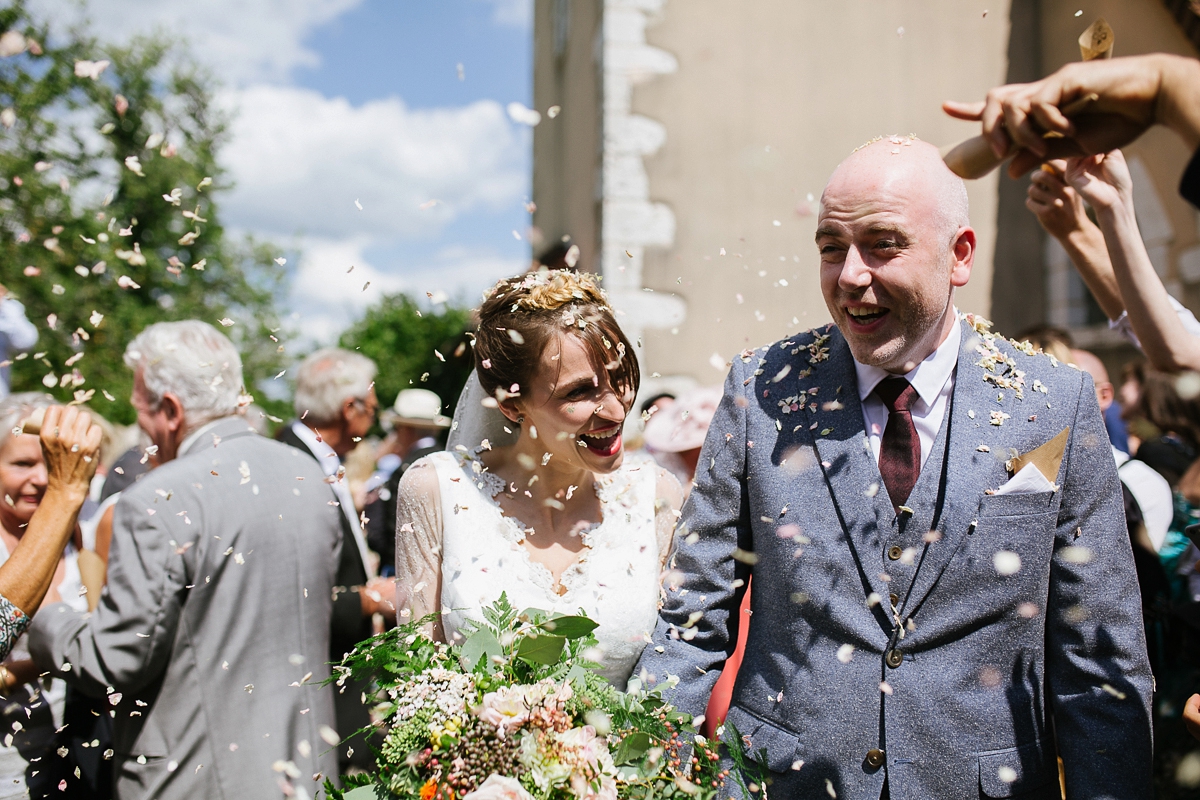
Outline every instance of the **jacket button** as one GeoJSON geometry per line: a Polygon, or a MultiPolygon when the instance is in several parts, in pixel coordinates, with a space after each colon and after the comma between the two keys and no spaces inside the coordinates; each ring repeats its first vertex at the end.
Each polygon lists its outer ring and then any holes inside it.
{"type": "Polygon", "coordinates": [[[865,761],[868,766],[873,769],[877,769],[883,765],[885,760],[885,755],[883,751],[877,748],[872,748],[866,753],[865,761]]]}
{"type": "Polygon", "coordinates": [[[888,666],[894,669],[900,667],[903,662],[903,654],[901,650],[897,648],[893,648],[885,653],[885,661],[888,666]]]}
{"type": "Polygon", "coordinates": [[[889,559],[894,560],[900,559],[903,553],[903,549],[898,545],[893,545],[888,549],[887,554],[889,559]]]}

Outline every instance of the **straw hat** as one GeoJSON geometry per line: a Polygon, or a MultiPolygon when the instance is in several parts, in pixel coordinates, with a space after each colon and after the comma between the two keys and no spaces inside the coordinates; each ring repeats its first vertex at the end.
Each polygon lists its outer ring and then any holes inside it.
{"type": "Polygon", "coordinates": [[[441,398],[434,392],[424,389],[415,388],[400,391],[391,410],[386,416],[385,423],[392,427],[399,425],[428,428],[448,428],[451,422],[449,418],[441,414],[442,404],[441,398]]]}
{"type": "Polygon", "coordinates": [[[668,407],[655,413],[645,425],[644,442],[651,450],[676,453],[700,448],[703,444],[710,424],[723,394],[722,386],[694,388],[682,394],[668,407]]]}

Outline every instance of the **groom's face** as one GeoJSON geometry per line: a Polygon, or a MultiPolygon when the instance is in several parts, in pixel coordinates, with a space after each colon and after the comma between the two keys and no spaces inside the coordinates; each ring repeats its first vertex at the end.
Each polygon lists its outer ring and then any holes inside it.
{"type": "Polygon", "coordinates": [[[816,237],[821,259],[821,285],[828,309],[858,361],[899,374],[907,373],[938,347],[954,323],[952,308],[953,288],[967,283],[974,246],[974,231],[947,224],[936,180],[928,180],[927,169],[945,169],[932,147],[919,143],[899,148],[885,141],[855,153],[838,168],[824,192],[816,237]]]}

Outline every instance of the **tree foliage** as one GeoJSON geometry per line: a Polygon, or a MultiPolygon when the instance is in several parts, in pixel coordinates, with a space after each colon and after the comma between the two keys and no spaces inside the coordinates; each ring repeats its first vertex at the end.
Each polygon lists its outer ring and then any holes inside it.
{"type": "Polygon", "coordinates": [[[341,347],[356,349],[374,360],[380,371],[375,384],[381,407],[391,405],[402,388],[429,388],[440,396],[447,414],[451,414],[473,365],[473,357],[466,332],[471,324],[471,314],[467,308],[448,303],[441,311],[422,311],[416,300],[405,294],[386,295],[340,337],[341,347]]]}
{"type": "Polygon", "coordinates": [[[17,0],[0,10],[0,51],[21,51],[0,59],[0,260],[5,265],[0,283],[23,303],[41,334],[34,353],[13,365],[13,390],[47,389],[63,399],[82,399],[95,392],[92,405],[115,421],[130,423],[136,418],[128,402],[133,377],[121,361],[126,344],[143,328],[156,321],[193,318],[217,324],[220,320],[243,354],[248,387],[278,370],[283,348],[270,337],[279,327],[274,305],[284,274],[265,247],[252,241],[232,242],[221,226],[213,192],[227,186],[216,156],[225,136],[227,118],[214,105],[211,79],[174,47],[143,38],[123,47],[102,45],[80,31],[52,33],[17,0]]]}

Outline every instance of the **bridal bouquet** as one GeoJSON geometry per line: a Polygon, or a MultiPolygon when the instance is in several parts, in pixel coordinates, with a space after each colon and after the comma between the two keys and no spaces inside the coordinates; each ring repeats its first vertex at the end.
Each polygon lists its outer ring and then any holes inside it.
{"type": "Polygon", "coordinates": [[[449,646],[432,641],[420,631],[427,620],[413,621],[364,642],[336,668],[335,681],[370,676],[378,687],[378,717],[386,733],[373,773],[345,777],[342,791],[326,782],[326,793],[334,800],[572,800],[616,800],[620,798],[715,798],[729,775],[720,766],[717,744],[695,733],[690,718],[665,703],[658,690],[644,690],[635,676],[623,694],[600,677],[588,657],[596,623],[584,616],[550,616],[533,608],[519,613],[503,596],[484,612],[486,621],[467,632],[461,645],[449,646]]]}

